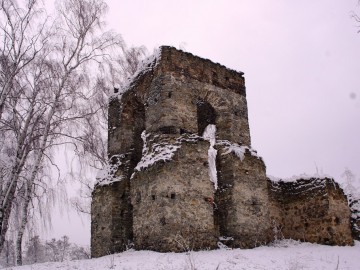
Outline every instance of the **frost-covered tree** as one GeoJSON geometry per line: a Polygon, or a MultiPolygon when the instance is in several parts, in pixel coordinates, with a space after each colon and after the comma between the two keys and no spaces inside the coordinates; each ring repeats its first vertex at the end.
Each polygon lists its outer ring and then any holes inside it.
{"type": "Polygon", "coordinates": [[[70,258],[71,246],[71,245],[69,242],[69,237],[65,235],[61,239],[57,241],[57,244],[59,252],[59,261],[63,261],[70,258]]]}
{"type": "Polygon", "coordinates": [[[17,263],[22,265],[22,240],[30,214],[43,209],[44,203],[54,196],[56,181],[51,177],[46,177],[47,168],[55,164],[52,156],[54,148],[60,144],[71,143],[87,149],[91,148],[91,136],[97,136],[84,128],[84,123],[92,123],[92,117],[103,109],[99,101],[97,71],[103,63],[115,61],[110,58],[112,50],[122,50],[123,44],[119,35],[103,30],[103,17],[107,8],[103,0],[64,0],[56,3],[56,13],[52,19],[45,14],[41,0],[25,0],[19,3],[9,0],[0,0],[0,69],[0,251],[3,247],[10,223],[15,226],[17,263]],[[17,222],[10,222],[13,218],[17,222]]]}
{"type": "Polygon", "coordinates": [[[0,55],[0,135],[0,168],[1,174],[0,181],[0,251],[4,243],[6,234],[9,224],[13,203],[17,196],[17,192],[23,184],[23,180],[29,175],[30,170],[28,160],[32,157],[31,152],[34,146],[36,140],[37,128],[42,112],[38,110],[39,107],[37,103],[38,92],[31,92],[33,78],[31,76],[31,70],[47,43],[45,32],[46,18],[41,23],[37,23],[37,20],[40,16],[42,12],[38,7],[36,0],[28,0],[23,6],[19,6],[16,2],[8,0],[0,0],[0,36],[1,40],[0,55]],[[32,31],[34,26],[36,26],[36,31],[32,31]]]}
{"type": "Polygon", "coordinates": [[[56,262],[60,262],[68,260],[73,260],[90,259],[90,253],[88,249],[69,242],[69,237],[65,235],[58,239],[54,238],[48,241],[44,242],[41,240],[39,236],[34,236],[26,243],[25,248],[24,264],[29,264],[45,262],[50,262],[48,261],[56,262]]]}
{"type": "Polygon", "coordinates": [[[2,251],[0,255],[0,265],[4,267],[9,267],[14,265],[15,263],[15,249],[12,241],[6,240],[5,241],[4,246],[2,251]]]}
{"type": "Polygon", "coordinates": [[[24,263],[29,264],[39,263],[47,261],[46,252],[46,248],[44,244],[41,241],[39,236],[34,236],[27,242],[26,247],[24,263]]]}
{"type": "Polygon", "coordinates": [[[52,239],[51,240],[46,242],[47,256],[49,261],[59,261],[61,262],[65,260],[69,260],[70,259],[71,247],[68,236],[63,236],[60,240],[52,239]]]}
{"type": "Polygon", "coordinates": [[[71,245],[70,260],[76,260],[89,259],[91,258],[90,251],[90,250],[91,249],[80,246],[73,244],[71,245]]]}
{"type": "Polygon", "coordinates": [[[342,176],[344,180],[344,182],[342,186],[344,191],[347,196],[348,201],[351,212],[351,217],[350,222],[352,227],[353,237],[358,240],[360,240],[360,190],[357,189],[355,185],[356,181],[356,177],[350,169],[346,168],[342,176]]]}

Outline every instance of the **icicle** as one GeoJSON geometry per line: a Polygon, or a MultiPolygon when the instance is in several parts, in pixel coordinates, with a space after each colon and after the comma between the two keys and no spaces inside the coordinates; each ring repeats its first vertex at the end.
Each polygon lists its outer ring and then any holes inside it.
{"type": "Polygon", "coordinates": [[[215,136],[216,132],[216,126],[212,124],[209,124],[206,128],[203,134],[204,139],[209,141],[210,142],[210,146],[208,150],[208,155],[209,171],[210,181],[214,183],[214,185],[215,191],[218,187],[217,174],[216,165],[216,161],[217,151],[214,147],[216,140],[215,136]]]}

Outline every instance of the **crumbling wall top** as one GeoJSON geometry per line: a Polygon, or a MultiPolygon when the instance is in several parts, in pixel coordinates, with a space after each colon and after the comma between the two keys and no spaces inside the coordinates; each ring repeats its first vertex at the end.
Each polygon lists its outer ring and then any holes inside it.
{"type": "Polygon", "coordinates": [[[218,87],[231,90],[245,96],[245,81],[243,72],[230,69],[218,63],[212,62],[211,60],[202,58],[194,55],[190,53],[179,50],[173,47],[163,46],[160,49],[160,58],[159,63],[161,72],[170,72],[170,73],[191,78],[204,83],[212,84],[218,87]]]}

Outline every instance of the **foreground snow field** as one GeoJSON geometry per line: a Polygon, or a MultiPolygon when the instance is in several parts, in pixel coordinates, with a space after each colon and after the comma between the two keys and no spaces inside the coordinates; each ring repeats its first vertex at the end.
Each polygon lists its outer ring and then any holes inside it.
{"type": "Polygon", "coordinates": [[[239,249],[227,250],[223,249],[219,250],[181,253],[161,253],[149,251],[137,251],[131,250],[121,253],[94,259],[52,263],[47,263],[8,268],[14,270],[43,270],[48,269],[71,270],[75,269],[80,270],[86,269],[93,270],[106,269],[133,270],[137,269],[146,270],[166,270],[177,269],[181,270],[194,269],[201,270],[250,269],[264,269],[268,270],[273,269],[279,270],[280,269],[294,270],[301,269],[324,269],[328,270],[343,269],[360,269],[360,242],[355,242],[355,246],[351,247],[334,247],[286,240],[273,247],[264,246],[249,250],[243,250],[239,249]]]}

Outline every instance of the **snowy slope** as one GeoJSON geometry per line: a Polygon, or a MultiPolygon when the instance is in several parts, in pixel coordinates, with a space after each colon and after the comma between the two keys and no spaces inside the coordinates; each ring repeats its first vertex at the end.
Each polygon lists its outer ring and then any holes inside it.
{"type": "Polygon", "coordinates": [[[62,262],[64,263],[47,263],[9,268],[13,270],[31,270],[62,269],[66,270],[75,269],[79,270],[86,269],[93,270],[104,269],[133,270],[137,269],[146,270],[167,270],[176,269],[183,270],[188,269],[207,270],[216,269],[220,270],[231,269],[264,269],[268,270],[272,269],[276,270],[283,269],[293,270],[302,269],[360,269],[360,242],[356,242],[354,247],[332,247],[286,240],[273,247],[260,247],[250,250],[240,250],[242,249],[205,251],[181,253],[160,253],[148,251],[135,251],[131,250],[117,254],[89,260],[62,262]]]}

